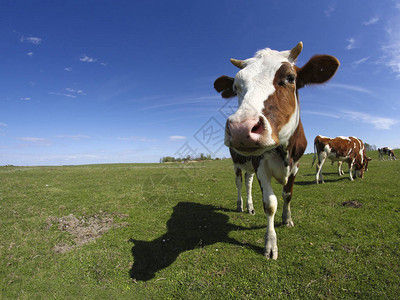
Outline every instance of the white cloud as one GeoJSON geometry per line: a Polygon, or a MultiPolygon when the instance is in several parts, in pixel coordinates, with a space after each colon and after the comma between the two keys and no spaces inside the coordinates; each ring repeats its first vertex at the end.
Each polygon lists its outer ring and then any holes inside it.
{"type": "Polygon", "coordinates": [[[335,5],[330,5],[324,12],[327,17],[330,17],[332,13],[333,12],[334,12],[336,8],[335,5]]]}
{"type": "Polygon", "coordinates": [[[44,138],[36,137],[18,137],[15,139],[22,141],[28,142],[39,145],[50,146],[51,144],[51,143],[48,139],[44,138]]]}
{"type": "Polygon", "coordinates": [[[353,65],[359,65],[367,61],[370,57],[367,57],[363,58],[354,62],[353,61],[353,65]]]}
{"type": "Polygon", "coordinates": [[[353,120],[359,121],[373,125],[375,129],[389,130],[394,125],[398,123],[399,123],[399,121],[394,119],[382,117],[375,116],[365,113],[361,112],[349,111],[342,111],[342,112],[345,116],[345,117],[349,118],[353,120]]]}
{"type": "Polygon", "coordinates": [[[400,21],[395,21],[396,24],[389,25],[385,28],[387,36],[387,43],[381,47],[383,54],[382,60],[384,64],[392,70],[392,72],[397,73],[397,78],[400,78],[400,34],[398,30],[394,30],[393,28],[398,28],[400,25],[400,21]]]}
{"type": "Polygon", "coordinates": [[[77,96],[85,96],[86,94],[81,90],[77,90],[70,88],[65,88],[65,91],[67,92],[48,92],[49,95],[64,96],[64,97],[77,98],[77,96]]]}
{"type": "Polygon", "coordinates": [[[96,58],[90,57],[87,55],[83,55],[80,57],[80,61],[85,62],[90,62],[88,63],[96,62],[97,60],[96,58]]]}
{"type": "Polygon", "coordinates": [[[321,116],[334,118],[338,119],[342,118],[341,117],[335,114],[329,113],[320,112],[314,111],[308,111],[306,110],[301,112],[304,114],[308,114],[317,115],[321,116]]]}
{"type": "Polygon", "coordinates": [[[373,92],[365,88],[359,86],[343,84],[334,83],[330,83],[325,87],[332,88],[339,88],[354,91],[363,93],[368,94],[373,96],[374,94],[373,92]]]}
{"type": "Polygon", "coordinates": [[[35,45],[39,45],[42,41],[42,38],[36,37],[27,37],[21,36],[20,39],[21,42],[26,42],[31,43],[35,45]]]}
{"type": "Polygon", "coordinates": [[[171,141],[175,141],[184,140],[187,138],[184,136],[180,136],[174,135],[176,136],[170,136],[169,139],[171,141]]]}
{"type": "Polygon", "coordinates": [[[84,135],[57,135],[56,138],[63,138],[75,140],[87,139],[91,137],[90,136],[84,135]]]}
{"type": "Polygon", "coordinates": [[[35,54],[32,52],[28,52],[27,55],[29,56],[33,56],[35,54]]]}
{"type": "Polygon", "coordinates": [[[346,47],[347,50],[351,50],[355,48],[356,48],[356,40],[354,38],[351,38],[347,39],[347,40],[349,44],[346,47]]]}
{"type": "Polygon", "coordinates": [[[0,127],[8,127],[8,125],[4,123],[1,123],[0,121],[0,127]]]}
{"type": "Polygon", "coordinates": [[[65,67],[64,70],[68,72],[71,72],[72,70],[72,68],[70,67],[65,67]]]}
{"type": "Polygon", "coordinates": [[[153,142],[157,140],[153,139],[150,139],[146,137],[132,136],[128,137],[118,137],[118,140],[127,141],[132,141],[149,142],[153,142]]]}
{"type": "Polygon", "coordinates": [[[29,101],[32,99],[29,97],[21,97],[20,100],[29,101]]]}
{"type": "Polygon", "coordinates": [[[76,95],[64,93],[56,92],[48,92],[49,95],[63,96],[65,97],[76,98],[76,95]]]}
{"type": "Polygon", "coordinates": [[[379,20],[379,18],[377,17],[373,17],[367,21],[363,22],[363,25],[367,26],[372,25],[378,22],[379,20]]]}

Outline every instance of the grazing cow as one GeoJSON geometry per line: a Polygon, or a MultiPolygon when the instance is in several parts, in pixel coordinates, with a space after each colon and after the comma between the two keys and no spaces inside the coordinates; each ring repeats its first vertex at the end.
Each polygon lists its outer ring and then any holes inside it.
{"type": "Polygon", "coordinates": [[[379,160],[384,160],[384,155],[386,155],[388,156],[388,160],[396,160],[397,158],[395,157],[393,149],[392,149],[388,147],[383,147],[385,148],[378,148],[379,160]]]}
{"type": "Polygon", "coordinates": [[[353,176],[363,177],[363,173],[367,167],[368,163],[371,159],[367,157],[364,145],[362,141],[355,137],[337,137],[333,139],[319,135],[315,137],[314,144],[314,156],[312,164],[314,164],[317,155],[318,159],[316,167],[316,183],[319,184],[319,176],[323,184],[322,167],[327,158],[333,161],[338,161],[338,171],[340,176],[344,174],[341,167],[342,162],[347,162],[349,167],[349,177],[353,182],[353,176]]]}
{"type": "Polygon", "coordinates": [[[241,70],[236,74],[235,78],[224,76],[219,77],[214,84],[215,89],[220,92],[223,98],[238,96],[239,107],[235,113],[228,117],[225,129],[225,145],[234,151],[242,162],[251,163],[262,191],[264,210],[267,216],[267,228],[265,238],[264,254],[266,258],[278,259],[277,239],[274,224],[274,218],[277,208],[277,198],[274,193],[271,184],[272,176],[283,185],[283,199],[284,203],[282,216],[283,224],[290,226],[294,226],[291,216],[290,203],[292,196],[293,186],[299,165],[299,160],[306,148],[307,143],[300,117],[300,106],[298,96],[298,89],[310,84],[319,84],[328,81],[335,73],[339,65],[339,61],[335,57],[327,55],[315,55],[302,68],[295,66],[295,62],[302,49],[303,45],[301,42],[291,50],[279,52],[268,48],[258,51],[254,57],[244,60],[231,59],[232,63],[241,70]]]}

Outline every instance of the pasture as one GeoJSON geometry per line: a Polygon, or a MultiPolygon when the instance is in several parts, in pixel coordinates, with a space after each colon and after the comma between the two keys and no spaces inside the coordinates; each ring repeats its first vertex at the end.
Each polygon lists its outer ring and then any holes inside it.
{"type": "Polygon", "coordinates": [[[231,160],[192,163],[93,165],[53,167],[0,167],[0,273],[1,299],[67,298],[158,299],[265,299],[275,297],[279,299],[318,298],[326,299],[349,298],[375,299],[398,298],[400,291],[400,161],[378,161],[377,152],[370,152],[372,160],[363,180],[349,181],[346,165],[344,177],[337,176],[337,165],[325,164],[323,170],[326,184],[315,185],[315,165],[311,168],[312,155],[305,155],[300,161],[301,165],[295,184],[292,205],[293,229],[280,226],[282,210],[281,186],[274,182],[274,189],[279,201],[275,222],[278,239],[279,257],[277,261],[266,260],[262,254],[266,222],[262,206],[260,190],[255,180],[253,187],[253,197],[256,216],[236,212],[236,191],[231,160]]]}

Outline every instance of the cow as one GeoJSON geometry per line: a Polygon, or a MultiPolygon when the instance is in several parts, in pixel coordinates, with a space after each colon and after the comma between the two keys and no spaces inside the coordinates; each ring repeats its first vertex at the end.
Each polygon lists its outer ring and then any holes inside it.
{"type": "Polygon", "coordinates": [[[397,158],[395,157],[393,149],[392,149],[388,147],[384,147],[382,148],[378,148],[378,152],[379,160],[384,160],[384,155],[386,155],[388,156],[388,160],[396,160],[397,158]]]}
{"type": "Polygon", "coordinates": [[[296,60],[303,48],[303,43],[299,42],[293,49],[285,51],[278,51],[267,48],[260,50],[251,58],[244,60],[231,59],[231,63],[240,69],[234,78],[225,75],[218,78],[214,83],[214,88],[225,98],[238,97],[238,110],[228,117],[225,126],[225,145],[234,151],[241,160],[252,166],[261,188],[264,211],[267,217],[267,224],[264,248],[264,257],[278,259],[277,237],[274,226],[274,220],[278,202],[271,185],[271,179],[274,178],[283,185],[283,211],[282,218],[283,224],[290,227],[294,226],[291,215],[290,202],[291,202],[294,182],[299,166],[299,160],[307,147],[307,142],[300,117],[300,106],[298,94],[298,90],[308,85],[324,83],[333,77],[339,66],[339,62],[337,58],[327,55],[314,55],[302,68],[295,65],[296,60]]]}
{"type": "Polygon", "coordinates": [[[319,177],[324,184],[322,173],[322,166],[327,158],[333,162],[338,160],[338,171],[341,177],[344,173],[341,168],[342,162],[347,162],[349,167],[349,177],[352,182],[354,180],[354,176],[363,178],[363,172],[367,169],[368,163],[371,159],[366,155],[364,144],[361,140],[355,137],[346,137],[340,136],[333,139],[319,135],[314,138],[314,156],[312,164],[313,165],[317,156],[318,160],[316,167],[316,183],[319,183],[319,177]]]}
{"type": "Polygon", "coordinates": [[[252,184],[255,172],[254,173],[254,168],[252,162],[251,156],[243,156],[239,154],[230,148],[230,152],[231,156],[234,166],[235,174],[236,176],[235,181],[237,189],[237,212],[243,212],[243,202],[241,190],[242,188],[242,173],[245,172],[245,185],[247,193],[247,210],[249,214],[254,215],[255,212],[252,200],[252,184]]]}

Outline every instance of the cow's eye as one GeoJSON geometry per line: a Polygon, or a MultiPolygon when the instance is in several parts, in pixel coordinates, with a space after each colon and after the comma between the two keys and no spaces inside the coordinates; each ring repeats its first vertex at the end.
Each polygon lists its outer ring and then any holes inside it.
{"type": "Polygon", "coordinates": [[[290,74],[286,76],[286,82],[290,83],[288,84],[293,84],[295,81],[295,76],[292,74],[290,74]]]}

